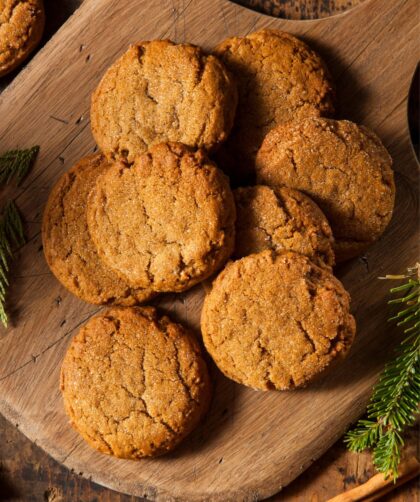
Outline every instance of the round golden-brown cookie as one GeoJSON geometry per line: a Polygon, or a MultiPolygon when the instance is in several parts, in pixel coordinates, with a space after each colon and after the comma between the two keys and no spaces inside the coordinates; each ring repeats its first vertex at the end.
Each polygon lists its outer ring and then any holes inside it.
{"type": "Polygon", "coordinates": [[[195,152],[180,143],[164,143],[153,147],[145,154],[137,158],[131,167],[118,163],[99,177],[88,201],[88,221],[90,233],[100,255],[107,264],[134,286],[169,292],[183,291],[206,278],[223,265],[233,251],[234,239],[235,207],[227,177],[200,151],[195,152]]]}
{"type": "Polygon", "coordinates": [[[128,51],[109,68],[93,95],[91,109],[92,132],[98,144],[109,158],[133,162],[136,156],[146,152],[149,147],[155,144],[168,141],[181,142],[192,147],[197,147],[212,150],[225,140],[232,126],[237,102],[237,94],[236,85],[222,63],[216,57],[205,55],[200,48],[187,44],[176,44],[167,40],[157,40],[148,42],[141,42],[130,47],[128,51]]]}
{"type": "Polygon", "coordinates": [[[275,186],[286,186],[300,190],[310,196],[322,209],[329,221],[335,238],[336,261],[348,259],[361,253],[383,233],[391,218],[394,206],[395,190],[391,157],[377,136],[367,128],[348,121],[338,121],[322,118],[311,118],[286,126],[280,126],[269,133],[265,139],[258,153],[256,161],[257,177],[260,183],[275,186]]]}
{"type": "Polygon", "coordinates": [[[198,423],[208,408],[211,394],[209,375],[198,344],[192,335],[180,325],[172,322],[167,316],[160,317],[153,308],[120,308],[107,309],[89,321],[72,340],[64,359],[61,371],[61,387],[65,408],[74,427],[91,446],[104,453],[127,459],[137,459],[148,456],[155,456],[172,450],[198,423]]]}
{"type": "Polygon", "coordinates": [[[325,268],[318,267],[305,256],[290,251],[279,254],[267,250],[228,264],[215,280],[212,289],[205,299],[201,319],[201,326],[205,346],[221,371],[231,379],[253,388],[264,390],[274,389],[283,390],[303,386],[321,372],[338,357],[346,354],[352,343],[355,332],[355,322],[349,311],[350,297],[340,282],[325,268]]]}
{"type": "Polygon", "coordinates": [[[96,154],[82,159],[66,173],[61,177],[51,192],[44,213],[42,231],[43,247],[46,260],[51,270],[58,280],[71,292],[85,301],[95,304],[102,304],[113,303],[123,305],[133,305],[150,299],[156,294],[150,290],[139,288],[132,288],[116,274],[102,263],[97,253],[88,231],[86,212],[87,198],[99,175],[103,173],[110,166],[103,154],[96,154]]]}
{"type": "Polygon", "coordinates": [[[264,137],[270,129],[277,125],[308,116],[331,115],[334,110],[334,92],[330,77],[325,65],[319,56],[303,42],[290,34],[279,31],[266,29],[243,37],[234,37],[221,42],[214,51],[223,61],[236,78],[238,83],[239,99],[235,124],[231,134],[220,155],[224,166],[232,174],[235,179],[246,180],[253,171],[255,156],[264,137]]]}
{"type": "Polygon", "coordinates": [[[237,213],[236,230],[236,239],[234,257],[239,258],[268,249],[277,252],[287,250],[293,251],[306,255],[316,264],[320,266],[332,267],[334,263],[333,240],[331,229],[326,218],[320,209],[311,199],[300,192],[286,187],[273,189],[266,186],[261,185],[257,186],[240,188],[234,190],[237,213]]]}
{"type": "Polygon", "coordinates": [[[42,0],[0,0],[0,77],[10,72],[23,62],[32,51],[38,44],[42,36],[45,22],[44,4],[42,0]]]}

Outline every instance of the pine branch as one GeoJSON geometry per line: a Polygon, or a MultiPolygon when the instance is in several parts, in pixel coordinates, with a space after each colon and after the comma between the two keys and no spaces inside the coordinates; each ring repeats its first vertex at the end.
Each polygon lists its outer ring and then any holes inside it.
{"type": "MultiPolygon", "coordinates": [[[[13,247],[23,244],[25,241],[22,222],[18,211],[13,201],[9,201],[5,206],[0,221],[0,320],[6,328],[9,320],[5,308],[6,289],[9,284],[7,276],[9,268],[9,263],[13,253],[13,247]]],[[[35,146],[31,148],[19,150],[11,150],[0,155],[0,184],[9,184],[14,178],[18,186],[28,173],[34,162],[39,151],[39,146],[35,146]]]]}
{"type": "Polygon", "coordinates": [[[377,470],[387,476],[392,475],[395,483],[398,476],[398,468],[401,458],[401,452],[404,442],[399,430],[389,427],[383,435],[381,435],[373,451],[373,462],[377,470]]]}
{"type": "Polygon", "coordinates": [[[8,317],[5,308],[6,292],[8,284],[9,284],[7,276],[9,269],[9,263],[13,253],[13,247],[23,244],[25,241],[22,222],[20,215],[16,206],[13,201],[9,201],[5,206],[0,224],[0,320],[6,328],[8,324],[8,317]]]}
{"type": "Polygon", "coordinates": [[[381,432],[381,426],[380,422],[363,419],[359,420],[355,429],[348,432],[344,440],[348,445],[351,450],[356,452],[360,452],[368,448],[370,448],[378,442],[381,432]]]}
{"type": "Polygon", "coordinates": [[[9,184],[14,177],[19,185],[27,174],[34,162],[39,150],[39,146],[35,146],[31,148],[22,150],[12,150],[0,155],[0,184],[9,184]]]}
{"type": "Polygon", "coordinates": [[[385,279],[408,279],[405,284],[391,289],[391,293],[401,293],[402,297],[391,300],[389,304],[402,306],[401,310],[389,320],[396,321],[398,326],[404,326],[404,332],[406,336],[399,348],[397,357],[386,365],[378,383],[374,388],[370,403],[367,409],[368,418],[358,422],[353,430],[348,432],[344,440],[347,444],[350,450],[359,452],[367,448],[373,448],[373,461],[377,470],[387,475],[391,474],[395,481],[398,476],[398,467],[401,457],[401,451],[404,444],[402,433],[405,428],[414,424],[420,400],[420,263],[416,267],[410,268],[405,276],[386,276],[385,279]]]}

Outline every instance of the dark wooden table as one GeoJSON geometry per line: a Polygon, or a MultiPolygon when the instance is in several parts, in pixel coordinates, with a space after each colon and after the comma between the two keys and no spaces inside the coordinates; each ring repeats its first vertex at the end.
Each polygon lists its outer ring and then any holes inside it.
{"type": "MultiPolygon", "coordinates": [[[[124,502],[141,500],[134,497],[123,495],[99,486],[76,473],[68,470],[56,462],[22,434],[14,425],[9,423],[0,414],[0,500],[61,502],[65,501],[88,502],[124,502]]],[[[315,463],[279,495],[272,498],[272,500],[312,502],[324,501],[333,496],[366,481],[374,472],[369,453],[356,455],[348,452],[340,440],[320,459],[315,463]]],[[[252,7],[266,13],[294,19],[307,19],[336,14],[358,4],[363,0],[235,0],[240,4],[252,7]]],[[[47,24],[43,42],[47,41],[83,0],[45,0],[47,16],[47,24]]],[[[418,480],[414,480],[382,499],[383,501],[406,502],[419,501],[420,486],[418,480]]],[[[409,434],[407,440],[408,448],[418,456],[420,452],[417,428],[409,434]]],[[[0,81],[0,91],[10,83],[18,71],[0,81]]]]}

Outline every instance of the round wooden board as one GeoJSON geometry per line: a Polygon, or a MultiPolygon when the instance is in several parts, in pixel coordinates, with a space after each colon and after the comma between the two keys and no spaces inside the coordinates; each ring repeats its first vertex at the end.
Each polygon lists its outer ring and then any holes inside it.
{"type": "MultiPolygon", "coordinates": [[[[416,0],[367,0],[345,14],[324,20],[299,22],[274,19],[222,0],[136,1],[86,0],[77,12],[0,97],[1,150],[40,143],[41,152],[34,170],[18,191],[17,202],[27,221],[30,240],[22,249],[13,275],[10,302],[14,326],[0,336],[0,411],[19,426],[24,433],[65,465],[113,489],[158,500],[260,500],[278,491],[321,455],[362,412],[379,369],[389,356],[393,333],[385,324],[387,313],[383,307],[388,285],[375,279],[384,272],[399,271],[418,260],[418,168],[410,145],[406,115],[407,93],[419,54],[416,0]],[[63,409],[58,386],[59,367],[70,338],[98,309],[71,296],[54,280],[44,261],[40,240],[40,216],[52,185],[73,162],[95,148],[89,129],[89,97],[106,68],[133,40],[163,38],[198,43],[208,50],[226,36],[245,34],[263,27],[279,28],[301,36],[324,56],[337,82],[341,107],[338,115],[369,125],[380,135],[394,158],[398,191],[395,215],[384,237],[368,251],[366,258],[346,263],[337,273],[351,293],[358,326],[358,338],[348,360],[313,386],[297,392],[256,392],[228,381],[212,366],[216,394],[206,420],[177,451],[162,458],[135,462],[113,459],[90,449],[70,427],[63,409]]],[[[158,301],[159,306],[194,329],[199,337],[199,318],[205,285],[182,295],[169,295],[158,301]]]]}

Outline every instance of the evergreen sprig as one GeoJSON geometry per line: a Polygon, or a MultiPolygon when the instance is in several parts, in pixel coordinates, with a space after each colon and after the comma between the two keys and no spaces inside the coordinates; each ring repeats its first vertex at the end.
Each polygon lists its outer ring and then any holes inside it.
{"type": "Polygon", "coordinates": [[[6,152],[0,156],[0,184],[6,184],[10,183],[12,179],[16,178],[17,185],[19,185],[25,177],[33,164],[39,151],[39,146],[35,146],[31,148],[20,150],[11,150],[6,152]]]}
{"type": "Polygon", "coordinates": [[[359,452],[367,448],[373,448],[373,462],[377,470],[387,476],[392,475],[395,481],[398,476],[398,467],[401,457],[401,452],[404,442],[402,434],[405,428],[413,425],[419,409],[420,395],[420,263],[408,270],[406,275],[399,276],[387,276],[383,279],[406,279],[405,284],[391,289],[391,293],[403,295],[387,302],[391,305],[397,305],[401,308],[389,321],[397,321],[397,325],[404,327],[405,338],[397,350],[398,356],[386,365],[374,390],[367,411],[367,419],[359,420],[354,429],[348,432],[344,440],[351,451],[359,452]]]}
{"type": "MultiPolygon", "coordinates": [[[[5,301],[7,288],[9,284],[7,275],[10,261],[13,256],[13,247],[21,245],[25,242],[22,221],[19,212],[14,202],[9,200],[4,207],[2,215],[0,219],[0,320],[6,328],[8,323],[8,317],[5,308],[5,301]]],[[[8,151],[0,155],[0,184],[9,184],[14,178],[18,186],[28,173],[34,162],[39,151],[39,146],[35,146],[25,149],[8,151]]]]}
{"type": "Polygon", "coordinates": [[[5,308],[5,302],[7,287],[9,283],[7,275],[9,268],[9,263],[13,253],[13,248],[22,244],[25,242],[22,221],[16,205],[13,201],[9,201],[5,206],[0,223],[0,320],[6,328],[8,324],[8,317],[5,308]]]}

